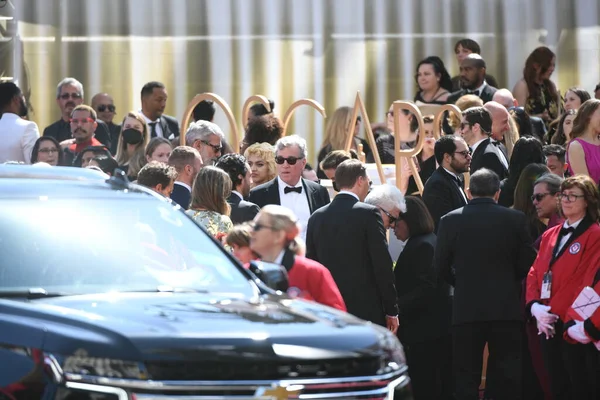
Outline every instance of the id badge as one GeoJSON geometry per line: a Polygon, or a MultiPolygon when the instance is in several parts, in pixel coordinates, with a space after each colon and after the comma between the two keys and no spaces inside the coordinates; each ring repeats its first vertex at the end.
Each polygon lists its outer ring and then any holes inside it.
{"type": "Polygon", "coordinates": [[[551,295],[552,278],[552,274],[550,270],[549,272],[545,273],[543,279],[541,291],[541,299],[549,299],[551,295]]]}

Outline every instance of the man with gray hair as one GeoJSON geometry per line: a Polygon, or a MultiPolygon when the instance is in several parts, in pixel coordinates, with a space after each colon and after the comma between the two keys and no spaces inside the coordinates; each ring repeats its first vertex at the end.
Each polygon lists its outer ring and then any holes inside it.
{"type": "Polygon", "coordinates": [[[406,205],[404,196],[400,190],[395,186],[388,184],[384,184],[373,187],[365,199],[365,203],[370,204],[378,208],[382,217],[385,229],[394,228],[396,222],[399,218],[401,213],[406,213],[406,205]]]}
{"type": "Polygon", "coordinates": [[[521,297],[521,282],[526,276],[536,256],[527,227],[527,219],[524,213],[498,205],[500,182],[498,175],[489,169],[481,168],[471,176],[468,193],[471,199],[470,203],[445,215],[440,222],[434,258],[434,266],[440,277],[455,288],[452,315],[453,332],[452,339],[453,369],[455,377],[455,398],[460,399],[478,399],[482,364],[482,355],[487,342],[489,351],[489,365],[493,365],[494,382],[498,382],[491,397],[498,399],[521,399],[522,373],[522,353],[524,324],[521,297]]]}
{"type": "MultiPolygon", "coordinates": [[[[549,219],[547,229],[563,223],[563,220],[560,215],[558,206],[559,202],[560,187],[564,179],[556,174],[548,173],[543,175],[534,182],[533,193],[531,198],[537,214],[538,218],[543,219],[549,219]]],[[[541,235],[536,242],[536,248],[539,248],[539,244],[541,241],[541,235]]]]}
{"type": "Polygon", "coordinates": [[[204,165],[212,165],[221,154],[223,149],[223,145],[224,135],[221,129],[217,124],[208,121],[200,120],[190,124],[185,136],[186,145],[195,148],[200,154],[203,161],[204,165]]]}
{"type": "Polygon", "coordinates": [[[302,178],[302,173],[307,161],[307,145],[304,139],[296,135],[280,138],[275,145],[276,150],[275,159],[277,170],[277,178],[251,189],[248,200],[262,208],[268,204],[276,204],[289,208],[295,213],[302,228],[300,235],[304,240],[306,236],[306,228],[309,217],[318,209],[330,203],[329,193],[326,188],[314,182],[302,178]]]}
{"type": "MultiPolygon", "coordinates": [[[[83,85],[77,79],[70,77],[66,77],[58,84],[56,94],[56,101],[61,111],[61,119],[50,125],[44,129],[43,136],[49,136],[54,138],[60,142],[66,142],[65,145],[74,143],[70,125],[71,115],[74,108],[84,103],[84,92],[83,85]]],[[[102,121],[98,120],[96,130],[95,128],[94,137],[108,148],[111,146],[109,127],[102,121]]]]}

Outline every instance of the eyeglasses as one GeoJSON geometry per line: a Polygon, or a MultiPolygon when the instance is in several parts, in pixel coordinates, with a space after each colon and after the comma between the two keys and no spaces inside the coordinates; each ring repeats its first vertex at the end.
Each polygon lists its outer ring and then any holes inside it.
{"type": "Polygon", "coordinates": [[[291,157],[285,158],[281,156],[277,156],[276,158],[275,156],[275,162],[280,165],[284,164],[285,161],[286,163],[286,160],[289,165],[295,165],[299,159],[300,160],[304,158],[302,157],[291,157]]]}
{"type": "Polygon", "coordinates": [[[563,193],[559,193],[559,198],[564,201],[565,200],[570,203],[570,202],[574,202],[578,200],[577,199],[581,198],[585,198],[585,195],[580,195],[563,193]]]}
{"type": "Polygon", "coordinates": [[[257,232],[263,229],[266,229],[275,230],[274,227],[260,224],[259,223],[255,223],[257,224],[254,224],[253,229],[254,232],[257,232]]]}
{"type": "Polygon", "coordinates": [[[532,202],[536,201],[539,202],[543,200],[546,196],[552,194],[548,192],[546,193],[541,193],[535,194],[531,196],[531,200],[532,202]]]}
{"type": "Polygon", "coordinates": [[[389,218],[389,223],[390,225],[394,225],[399,218],[395,217],[381,207],[379,207],[382,212],[389,218]]]}
{"type": "Polygon", "coordinates": [[[56,148],[43,148],[38,150],[39,153],[57,153],[60,151],[56,148]]]}
{"type": "Polygon", "coordinates": [[[207,141],[203,140],[201,140],[202,143],[212,148],[216,153],[220,153],[222,150],[222,145],[214,145],[207,141]]]}
{"type": "Polygon", "coordinates": [[[468,122],[461,122],[459,126],[459,127],[461,131],[465,129],[464,128],[468,126],[470,127],[472,125],[468,122]]]}
{"type": "Polygon", "coordinates": [[[74,119],[70,119],[70,123],[73,124],[80,124],[91,123],[95,121],[94,119],[87,117],[89,118],[74,119]]]}
{"type": "Polygon", "coordinates": [[[394,112],[393,111],[389,111],[387,112],[386,113],[386,117],[392,117],[394,116],[394,112]]]}
{"type": "Polygon", "coordinates": [[[64,100],[66,100],[70,98],[73,99],[80,99],[82,98],[81,94],[77,93],[64,93],[59,96],[59,97],[64,100]]]}
{"type": "Polygon", "coordinates": [[[97,107],[97,111],[102,112],[106,112],[104,111],[108,110],[108,112],[115,112],[116,108],[115,106],[110,104],[106,105],[102,104],[97,107]]]}
{"type": "Polygon", "coordinates": [[[472,155],[472,154],[471,150],[467,150],[463,151],[455,151],[454,154],[460,154],[465,158],[472,155]]]}

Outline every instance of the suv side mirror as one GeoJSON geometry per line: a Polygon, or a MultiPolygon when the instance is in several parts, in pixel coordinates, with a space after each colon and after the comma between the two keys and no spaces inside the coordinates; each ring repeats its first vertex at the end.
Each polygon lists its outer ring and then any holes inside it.
{"type": "Polygon", "coordinates": [[[277,291],[286,292],[289,287],[289,283],[287,270],[282,265],[255,260],[250,262],[249,270],[266,285],[270,288],[277,291]]]}

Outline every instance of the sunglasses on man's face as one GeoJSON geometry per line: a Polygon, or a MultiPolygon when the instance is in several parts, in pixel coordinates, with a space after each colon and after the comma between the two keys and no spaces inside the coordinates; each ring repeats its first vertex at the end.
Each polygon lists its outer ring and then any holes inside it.
{"type": "Polygon", "coordinates": [[[216,153],[220,153],[222,150],[222,145],[217,145],[211,144],[211,143],[207,141],[201,140],[202,143],[212,148],[216,153]]]}
{"type": "Polygon", "coordinates": [[[66,100],[70,98],[73,99],[80,99],[82,96],[78,93],[64,93],[59,96],[59,97],[64,100],[66,100]]]}
{"type": "Polygon", "coordinates": [[[104,112],[108,110],[108,112],[115,112],[116,108],[115,106],[110,104],[106,105],[102,104],[97,107],[97,111],[102,112],[104,112]]]}
{"type": "Polygon", "coordinates": [[[302,159],[303,158],[293,157],[288,157],[286,158],[281,156],[277,156],[276,158],[275,156],[275,162],[280,165],[283,165],[285,161],[286,162],[290,165],[295,165],[297,162],[298,161],[302,159]]]}

